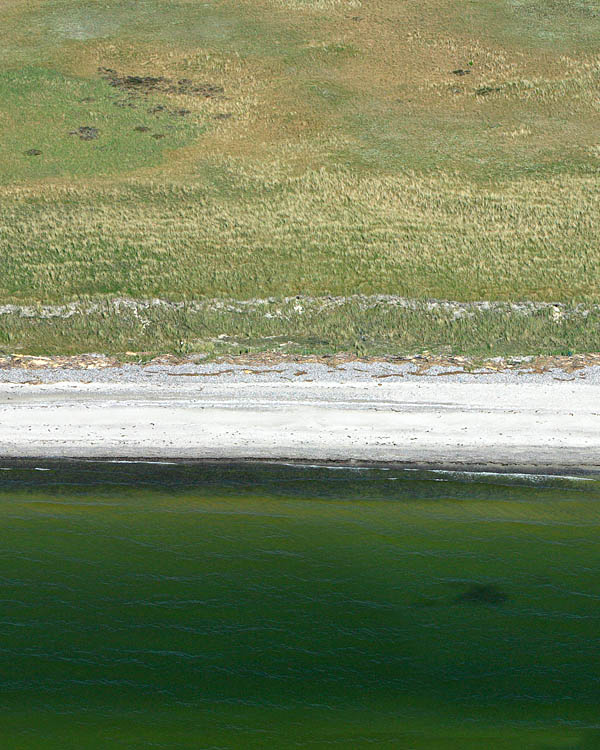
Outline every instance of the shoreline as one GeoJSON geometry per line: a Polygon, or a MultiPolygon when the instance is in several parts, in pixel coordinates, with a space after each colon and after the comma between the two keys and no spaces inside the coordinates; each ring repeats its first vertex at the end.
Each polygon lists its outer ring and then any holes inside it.
{"type": "Polygon", "coordinates": [[[434,462],[396,461],[373,461],[352,459],[346,460],[271,458],[238,457],[200,458],[174,456],[157,458],[153,457],[125,457],[103,456],[91,457],[63,456],[0,456],[0,471],[19,469],[36,469],[42,471],[50,470],[55,464],[147,464],[156,466],[199,465],[253,465],[286,466],[293,468],[366,471],[379,469],[448,475],[455,477],[495,477],[568,480],[600,480],[600,464],[592,466],[562,465],[523,465],[488,462],[484,463],[451,462],[442,464],[434,462]]]}
{"type": "Polygon", "coordinates": [[[408,364],[351,362],[335,368],[319,363],[286,363],[249,369],[244,365],[196,364],[77,371],[37,370],[35,381],[30,370],[2,370],[0,382],[0,459],[186,460],[266,461],[383,466],[437,470],[537,474],[600,473],[600,367],[586,367],[566,379],[564,372],[529,373],[511,372],[446,373],[437,369],[424,375],[408,364]]]}

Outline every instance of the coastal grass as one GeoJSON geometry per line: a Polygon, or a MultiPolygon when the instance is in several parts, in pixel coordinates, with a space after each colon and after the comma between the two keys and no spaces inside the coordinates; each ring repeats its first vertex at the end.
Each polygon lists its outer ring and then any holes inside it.
{"type": "MultiPolygon", "coordinates": [[[[425,0],[417,5],[387,0],[213,0],[207,4],[183,0],[34,0],[9,0],[0,11],[0,304],[62,303],[84,298],[147,297],[175,300],[376,294],[394,294],[419,299],[597,302],[600,279],[598,204],[600,69],[596,53],[600,24],[593,2],[487,0],[466,6],[453,0],[425,0]]],[[[93,339],[101,350],[115,353],[131,335],[126,321],[122,333],[98,340],[71,318],[58,338],[47,338],[49,352],[60,342],[70,351],[93,339]]],[[[2,322],[4,339],[36,352],[45,330],[9,317],[2,322]]],[[[550,351],[552,337],[535,326],[520,337],[521,354],[550,351]]],[[[447,346],[472,348],[492,339],[478,317],[463,341],[447,331],[447,346]]],[[[431,347],[433,338],[380,338],[387,321],[383,315],[371,339],[390,346],[431,347]]],[[[566,338],[565,347],[597,348],[589,320],[566,338]]],[[[301,327],[293,340],[345,340],[363,325],[356,320],[349,335],[321,336],[301,327]]],[[[156,346],[189,339],[185,330],[155,338],[156,346]]],[[[245,329],[231,330],[235,317],[222,327],[235,338],[248,338],[245,329]]],[[[420,329],[429,331],[430,321],[423,312],[420,329]]],[[[260,326],[249,338],[264,340],[260,326]]],[[[223,333],[218,327],[209,329],[206,338],[223,333]]]]}
{"type": "Polygon", "coordinates": [[[234,300],[220,300],[215,304],[184,303],[176,308],[156,303],[140,309],[120,301],[96,302],[89,308],[45,318],[42,310],[0,315],[0,354],[68,355],[84,352],[109,352],[125,359],[148,359],[157,354],[168,352],[184,356],[199,354],[209,359],[230,355],[263,352],[328,355],[337,352],[346,352],[360,356],[409,355],[420,353],[441,355],[464,354],[476,357],[517,356],[530,352],[563,355],[600,351],[600,310],[595,308],[589,311],[572,308],[549,308],[526,311],[513,310],[509,306],[462,312],[446,308],[431,309],[425,302],[407,308],[381,301],[356,298],[332,300],[328,298],[273,298],[251,305],[234,300]]]}
{"type": "Polygon", "coordinates": [[[6,250],[0,282],[0,299],[6,302],[62,302],[83,296],[118,296],[193,299],[201,296],[242,298],[303,295],[395,294],[418,298],[594,302],[600,287],[600,225],[596,219],[600,206],[595,177],[558,177],[541,185],[533,179],[476,189],[459,177],[413,175],[357,178],[352,172],[315,171],[292,177],[269,170],[257,174],[234,164],[215,167],[206,181],[166,184],[140,180],[118,185],[5,189],[0,207],[0,238],[6,250]]]}

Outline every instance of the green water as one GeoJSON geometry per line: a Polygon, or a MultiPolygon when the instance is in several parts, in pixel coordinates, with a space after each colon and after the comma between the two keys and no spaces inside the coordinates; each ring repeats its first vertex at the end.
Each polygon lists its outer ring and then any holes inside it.
{"type": "Polygon", "coordinates": [[[600,482],[557,478],[479,477],[379,469],[333,469],[280,465],[3,462],[0,477],[0,748],[8,750],[159,748],[201,750],[272,748],[398,748],[402,750],[600,749],[600,482]]]}

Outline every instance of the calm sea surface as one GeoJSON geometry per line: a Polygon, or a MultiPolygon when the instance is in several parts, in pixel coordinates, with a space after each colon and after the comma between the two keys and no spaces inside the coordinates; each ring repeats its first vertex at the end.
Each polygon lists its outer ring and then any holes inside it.
{"type": "Polygon", "coordinates": [[[3,462],[0,469],[0,748],[9,750],[158,748],[200,750],[252,750],[256,748],[445,750],[600,749],[600,482],[591,480],[453,474],[379,469],[335,469],[281,465],[60,462],[3,462]]]}

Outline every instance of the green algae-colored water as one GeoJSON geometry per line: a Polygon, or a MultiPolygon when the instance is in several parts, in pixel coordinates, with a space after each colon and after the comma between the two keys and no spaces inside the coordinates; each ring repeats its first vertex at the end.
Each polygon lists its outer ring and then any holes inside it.
{"type": "Polygon", "coordinates": [[[403,750],[600,749],[600,483],[594,480],[451,474],[375,468],[357,469],[261,464],[167,464],[76,462],[3,462],[0,473],[0,747],[9,750],[77,750],[157,748],[203,750],[274,748],[396,748],[403,750]]]}

